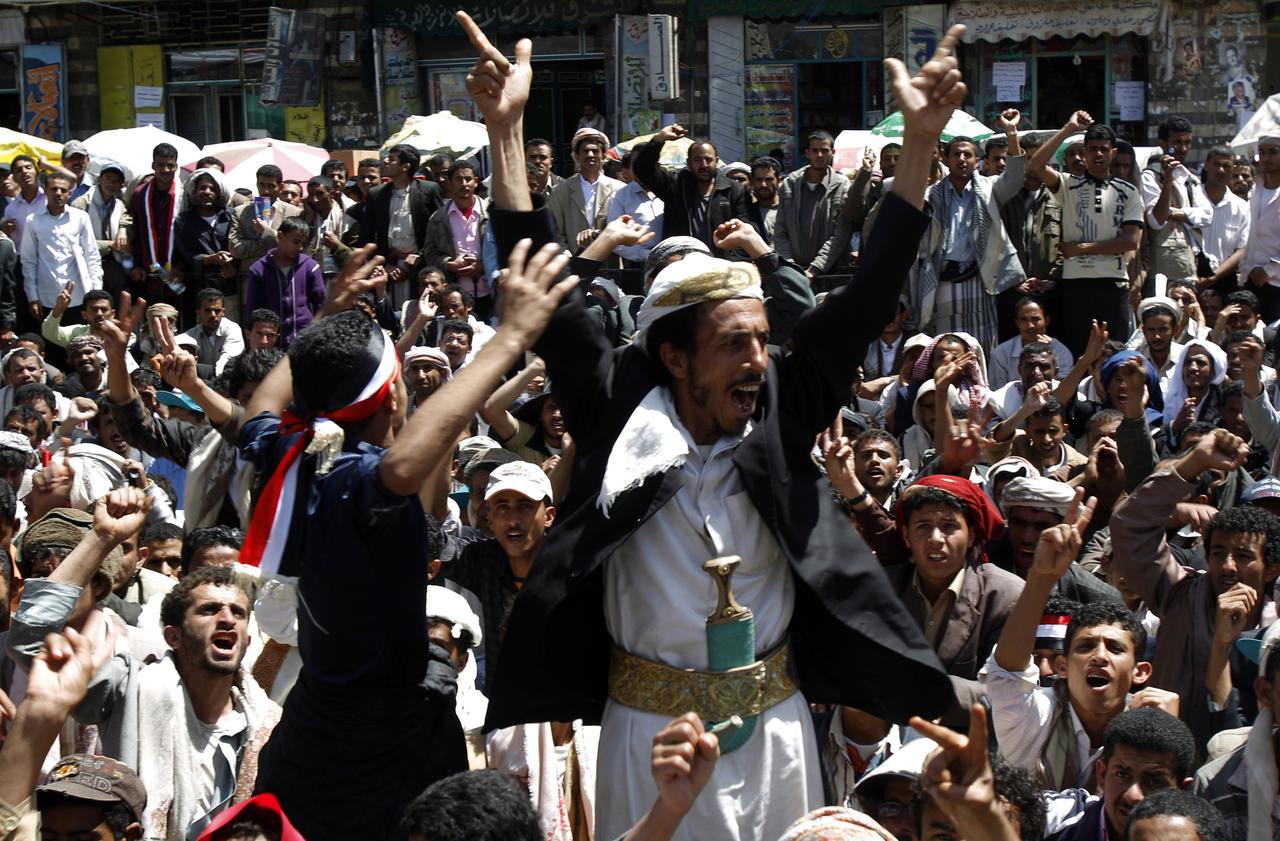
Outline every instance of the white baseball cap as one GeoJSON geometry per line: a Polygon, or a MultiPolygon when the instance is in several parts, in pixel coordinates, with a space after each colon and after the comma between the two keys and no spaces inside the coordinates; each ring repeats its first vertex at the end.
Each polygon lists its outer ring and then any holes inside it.
{"type": "Polygon", "coordinates": [[[491,472],[484,496],[486,502],[500,492],[509,490],[514,491],[532,500],[550,502],[553,496],[552,486],[546,473],[538,466],[525,461],[518,461],[499,466],[491,472]]]}

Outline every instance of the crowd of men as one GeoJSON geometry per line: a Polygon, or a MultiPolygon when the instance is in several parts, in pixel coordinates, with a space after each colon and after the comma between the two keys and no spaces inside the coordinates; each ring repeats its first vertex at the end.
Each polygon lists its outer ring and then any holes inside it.
{"type": "Polygon", "coordinates": [[[58,165],[19,156],[7,174],[0,251],[0,541],[11,562],[0,565],[0,837],[7,839],[529,839],[888,839],[907,840],[1280,839],[1280,634],[1274,588],[1280,573],[1280,416],[1276,366],[1280,297],[1280,136],[1261,139],[1255,161],[1195,147],[1192,124],[1171,116],[1158,126],[1161,153],[1140,167],[1134,148],[1082,111],[1049,137],[1023,131],[1017,110],[1001,113],[987,142],[942,134],[967,92],[952,53],[963,28],[952,28],[917,76],[886,62],[905,133],[850,175],[835,171],[830,134],[808,137],[805,166],[787,176],[776,158],[724,165],[711,142],[695,139],[678,171],[660,166],[664,143],[688,135],[678,124],[638,147],[609,176],[603,120],[586,112],[572,143],[576,174],[556,177],[551,143],[523,135],[532,44],[519,41],[512,62],[460,11],[478,58],[466,82],[489,131],[491,170],[400,146],[348,173],[336,160],[304,185],[263,166],[254,196],[227,190],[215,158],[180,176],[172,146],[155,147],[152,172],[135,178],[113,163],[88,176],[89,153],[72,141],[58,165]]]}

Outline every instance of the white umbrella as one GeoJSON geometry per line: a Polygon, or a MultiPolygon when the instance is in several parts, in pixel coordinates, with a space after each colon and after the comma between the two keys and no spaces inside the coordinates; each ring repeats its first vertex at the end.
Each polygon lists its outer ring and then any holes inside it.
{"type": "Polygon", "coordinates": [[[89,137],[84,143],[90,154],[91,159],[90,170],[95,174],[99,173],[103,163],[110,161],[123,165],[130,172],[136,174],[152,172],[152,150],[161,143],[169,143],[177,149],[179,166],[196,161],[200,156],[200,150],[194,143],[182,137],[159,129],[153,126],[140,127],[102,131],[89,137]]]}
{"type": "Polygon", "coordinates": [[[1243,127],[1229,145],[1234,150],[1241,152],[1252,150],[1260,138],[1269,135],[1280,134],[1280,94],[1274,94],[1267,99],[1243,127]]]}
{"type": "MultiPolygon", "coordinates": [[[[256,172],[262,165],[273,164],[281,168],[284,180],[296,180],[304,186],[312,176],[319,175],[322,167],[331,157],[325,149],[300,143],[269,138],[251,140],[237,141],[210,145],[201,150],[200,156],[213,156],[222,161],[225,167],[224,180],[229,190],[245,187],[256,193],[256,172]]],[[[194,165],[187,165],[188,170],[194,169],[194,165]]]]}
{"type": "Polygon", "coordinates": [[[401,129],[386,140],[381,149],[383,155],[396,145],[407,144],[414,147],[424,156],[446,153],[456,158],[470,157],[489,144],[487,129],[483,124],[460,119],[449,111],[441,111],[428,116],[409,116],[401,129]]]}

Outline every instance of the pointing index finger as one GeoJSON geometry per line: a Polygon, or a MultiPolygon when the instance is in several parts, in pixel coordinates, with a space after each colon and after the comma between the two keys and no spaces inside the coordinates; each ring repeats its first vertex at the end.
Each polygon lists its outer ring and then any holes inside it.
{"type": "Polygon", "coordinates": [[[966,28],[963,24],[956,24],[949,28],[947,32],[937,46],[933,58],[936,59],[947,58],[954,54],[955,48],[966,28]]]}
{"type": "Polygon", "coordinates": [[[505,75],[510,72],[510,65],[505,56],[493,46],[481,29],[466,11],[458,10],[455,16],[471,43],[483,57],[493,61],[499,71],[505,75]]]}

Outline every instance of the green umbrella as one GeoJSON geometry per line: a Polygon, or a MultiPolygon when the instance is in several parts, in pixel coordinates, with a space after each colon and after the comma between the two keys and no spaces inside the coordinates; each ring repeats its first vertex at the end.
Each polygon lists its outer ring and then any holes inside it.
{"type": "MultiPolygon", "coordinates": [[[[964,111],[957,109],[953,113],[941,135],[942,141],[948,141],[955,137],[969,137],[976,140],[983,140],[993,136],[995,132],[964,111]]],[[[890,137],[903,137],[903,118],[901,112],[894,112],[871,130],[872,134],[890,137]]]]}

